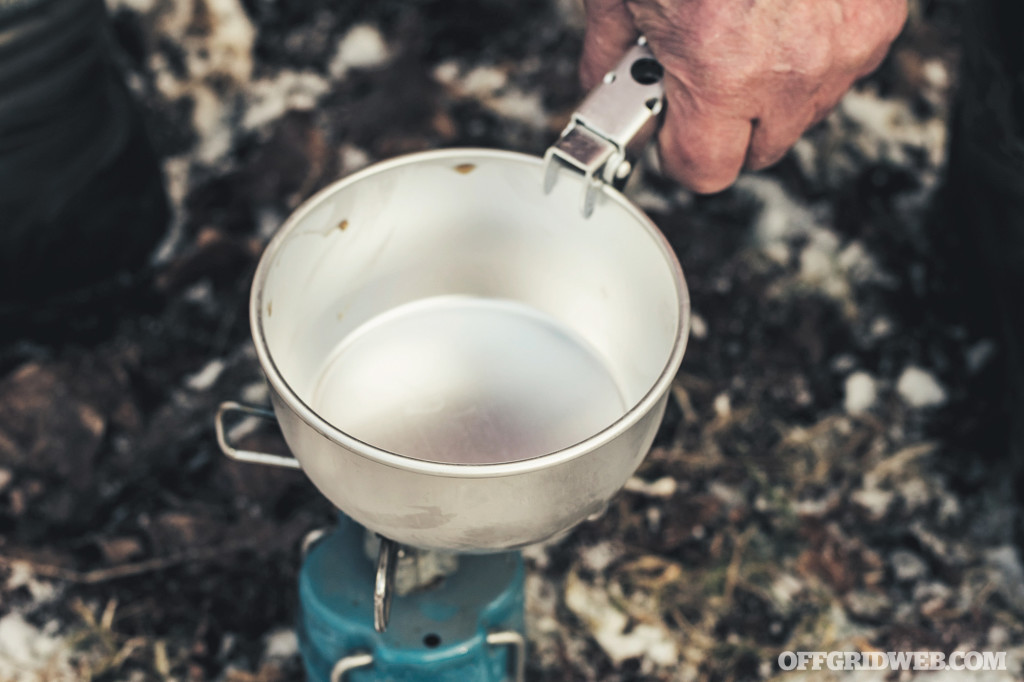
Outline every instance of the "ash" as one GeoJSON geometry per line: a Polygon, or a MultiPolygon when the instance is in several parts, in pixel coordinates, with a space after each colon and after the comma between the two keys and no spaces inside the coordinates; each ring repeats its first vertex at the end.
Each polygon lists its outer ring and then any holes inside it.
{"type": "MultiPolygon", "coordinates": [[[[720,196],[694,197],[642,166],[626,189],[667,234],[687,272],[698,320],[660,437],[641,468],[603,516],[554,543],[527,549],[530,680],[757,680],[781,677],[776,656],[786,650],[1007,651],[1008,670],[971,679],[1016,680],[1024,673],[1024,572],[1016,470],[997,441],[993,417],[1000,410],[998,337],[968,324],[931,218],[942,180],[950,99],[955,82],[959,2],[912,2],[911,22],[881,70],[859,86],[773,170],[748,176],[720,196]]],[[[162,158],[174,217],[145,287],[111,312],[83,307],[81,329],[58,342],[24,339],[0,348],[0,679],[219,680],[238,682],[302,679],[291,628],[300,538],[310,529],[331,523],[332,509],[301,475],[229,463],[216,451],[211,418],[220,400],[265,401],[266,392],[248,335],[246,301],[251,274],[266,239],[301,200],[341,175],[401,153],[447,146],[487,146],[539,154],[554,140],[581,94],[576,78],[583,15],[574,0],[330,3],[323,0],[111,0],[120,58],[162,158]]],[[[270,450],[283,447],[275,434],[241,428],[244,444],[270,450]]]]}

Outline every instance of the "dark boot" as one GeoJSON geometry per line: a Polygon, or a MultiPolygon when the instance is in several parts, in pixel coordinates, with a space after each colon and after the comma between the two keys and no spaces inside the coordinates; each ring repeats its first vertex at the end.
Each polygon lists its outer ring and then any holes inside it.
{"type": "Polygon", "coordinates": [[[1006,379],[1010,458],[999,463],[1004,473],[1020,476],[1024,470],[1024,25],[1019,20],[1020,0],[980,0],[967,3],[962,75],[951,133],[950,160],[944,198],[952,209],[951,229],[956,230],[963,279],[978,310],[991,311],[991,327],[1000,339],[1006,379]]]}
{"type": "Polygon", "coordinates": [[[153,248],[164,234],[168,213],[159,165],[143,131],[140,116],[111,61],[109,20],[102,0],[15,0],[0,4],[0,318],[26,310],[60,306],[61,296],[75,299],[71,309],[57,313],[73,315],[85,291],[105,287],[144,266],[153,248]]]}

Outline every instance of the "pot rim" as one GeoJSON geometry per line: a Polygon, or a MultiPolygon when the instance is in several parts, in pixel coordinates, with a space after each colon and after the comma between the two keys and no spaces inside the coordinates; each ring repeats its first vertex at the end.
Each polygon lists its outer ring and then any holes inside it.
{"type": "MultiPolygon", "coordinates": [[[[681,266],[666,238],[648,216],[613,187],[601,185],[605,196],[618,204],[644,228],[660,249],[671,271],[679,302],[679,315],[673,347],[656,381],[639,401],[607,427],[583,440],[559,450],[527,459],[508,462],[473,464],[434,462],[392,452],[364,442],[333,426],[307,405],[284,379],[270,352],[263,327],[263,292],[271,265],[283,243],[308,214],[334,193],[374,175],[414,163],[455,158],[461,159],[486,157],[542,166],[544,159],[523,153],[483,148],[461,147],[412,153],[376,163],[327,185],[305,201],[285,221],[265,247],[254,275],[250,298],[250,326],[259,362],[271,386],[287,407],[306,424],[328,440],[368,459],[393,467],[430,475],[457,478],[500,477],[549,468],[587,454],[620,436],[652,410],[670,386],[681,363],[688,339],[690,324],[690,297],[681,266]]],[[[303,453],[292,452],[301,463],[303,453]]]]}

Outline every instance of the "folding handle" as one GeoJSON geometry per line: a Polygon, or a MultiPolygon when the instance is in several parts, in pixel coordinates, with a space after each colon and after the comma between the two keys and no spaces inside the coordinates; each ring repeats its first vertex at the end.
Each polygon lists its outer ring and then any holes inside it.
{"type": "Polygon", "coordinates": [[[547,194],[553,189],[560,169],[565,168],[584,176],[585,182],[581,211],[588,218],[594,210],[597,196],[604,185],[622,187],[633,168],[632,161],[656,132],[665,100],[664,71],[647,45],[646,39],[642,37],[626,53],[622,59],[587,96],[573,114],[570,122],[558,140],[545,153],[544,189],[547,194]]]}
{"type": "Polygon", "coordinates": [[[301,469],[301,465],[298,460],[291,456],[266,453],[235,448],[228,440],[227,431],[225,427],[225,416],[234,413],[249,417],[255,417],[277,422],[273,412],[264,408],[244,405],[233,401],[227,401],[220,404],[215,417],[215,429],[218,444],[224,455],[234,460],[249,463],[265,465],[291,469],[301,469]]]}

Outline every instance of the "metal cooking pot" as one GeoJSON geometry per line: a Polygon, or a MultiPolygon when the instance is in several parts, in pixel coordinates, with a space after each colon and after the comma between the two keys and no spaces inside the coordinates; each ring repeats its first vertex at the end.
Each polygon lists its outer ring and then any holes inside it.
{"type": "Polygon", "coordinates": [[[229,457],[301,468],[325,496],[357,522],[391,540],[416,547],[464,552],[506,550],[549,539],[602,509],[640,464],[662,419],[669,388],[683,356],[689,325],[689,300],[681,268],[659,229],[612,186],[629,175],[629,158],[656,127],[662,101],[660,69],[641,42],[587,99],[545,158],[485,149],[455,149],[415,154],[380,163],[326,187],[295,212],[272,239],[261,258],[252,287],[250,320],[257,353],[270,385],[274,414],[295,459],[237,449],[231,444],[223,422],[229,412],[260,413],[235,403],[224,403],[217,415],[218,440],[229,457]]]}

